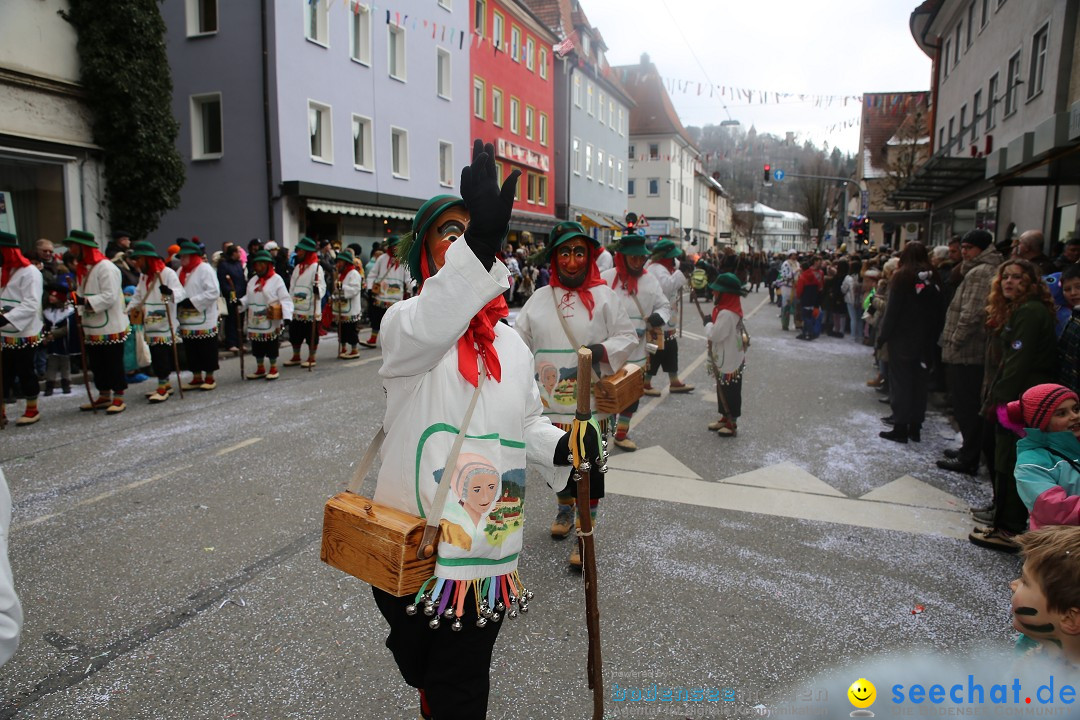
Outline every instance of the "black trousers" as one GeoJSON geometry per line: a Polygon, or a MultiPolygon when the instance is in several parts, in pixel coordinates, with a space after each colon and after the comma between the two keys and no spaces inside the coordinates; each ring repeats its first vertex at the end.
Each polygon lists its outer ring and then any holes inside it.
{"type": "Polygon", "coordinates": [[[737,378],[731,381],[727,384],[721,384],[718,390],[723,392],[723,396],[727,403],[730,414],[726,411],[718,393],[718,411],[727,418],[734,421],[741,416],[742,395],[742,381],[743,377],[741,372],[737,378]]]}
{"type": "Polygon", "coordinates": [[[319,333],[317,327],[314,332],[314,341],[312,337],[313,320],[302,320],[292,319],[289,325],[289,340],[294,349],[298,351],[304,342],[309,343],[309,349],[313,350],[318,347],[319,339],[319,333]]]}
{"type": "Polygon", "coordinates": [[[3,378],[5,393],[15,390],[16,396],[25,399],[34,399],[38,396],[40,389],[34,364],[37,347],[9,347],[5,346],[2,350],[3,378]],[[16,377],[18,379],[17,390],[15,383],[16,377]]]}
{"type": "Polygon", "coordinates": [[[269,358],[273,363],[278,358],[280,346],[280,342],[278,338],[271,340],[251,340],[251,354],[256,358],[269,358]]]}
{"type": "Polygon", "coordinates": [[[223,324],[226,347],[237,347],[241,344],[237,325],[237,313],[241,312],[238,304],[228,304],[228,311],[223,317],[223,324]]]}
{"type": "Polygon", "coordinates": [[[656,352],[649,356],[647,375],[656,375],[661,369],[668,373],[678,373],[678,346],[676,334],[673,332],[669,333],[665,330],[664,348],[656,352]]]}
{"type": "Polygon", "coordinates": [[[346,344],[355,346],[359,344],[359,321],[343,322],[341,325],[341,333],[339,343],[346,344]]]}
{"type": "Polygon", "coordinates": [[[485,628],[477,628],[475,602],[471,596],[466,599],[462,630],[455,632],[451,629],[451,621],[443,620],[440,628],[432,630],[428,625],[430,618],[420,612],[412,616],[406,615],[405,608],[415,601],[412,595],[399,598],[373,587],[375,603],[391,628],[385,643],[393,655],[402,677],[408,685],[425,691],[433,716],[439,720],[482,720],[486,717],[490,683],[490,668],[493,648],[499,631],[506,620],[488,622],[485,628]]]}
{"type": "Polygon", "coordinates": [[[995,430],[995,462],[994,486],[995,504],[994,527],[1012,533],[1025,532],[1028,520],[1028,510],[1019,496],[1014,471],[1016,461],[1018,436],[1010,430],[998,426],[995,430]]]}
{"type": "Polygon", "coordinates": [[[369,315],[371,323],[371,329],[373,334],[377,334],[380,332],[382,319],[386,312],[387,308],[378,306],[376,303],[371,303],[369,307],[369,315]]]}
{"type": "Polygon", "coordinates": [[[99,392],[122,392],[127,389],[126,375],[124,367],[124,343],[109,343],[111,344],[90,345],[86,346],[88,366],[93,376],[95,386],[99,392]]]}
{"type": "Polygon", "coordinates": [[[984,366],[968,364],[947,364],[946,369],[946,380],[955,418],[963,439],[958,460],[970,466],[978,465],[982,442],[983,419],[980,414],[981,398],[981,391],[984,375],[984,366]]]}
{"type": "Polygon", "coordinates": [[[173,346],[170,344],[160,344],[157,343],[149,345],[151,357],[151,367],[155,377],[162,383],[167,382],[170,376],[175,369],[173,354],[173,346]]]}
{"type": "Polygon", "coordinates": [[[183,338],[183,345],[185,350],[188,368],[195,374],[212,374],[219,369],[218,352],[218,337],[214,336],[192,336],[183,338]]]}
{"type": "Polygon", "coordinates": [[[925,418],[928,392],[929,372],[917,358],[895,357],[891,351],[888,366],[889,396],[895,424],[922,424],[925,418]]]}

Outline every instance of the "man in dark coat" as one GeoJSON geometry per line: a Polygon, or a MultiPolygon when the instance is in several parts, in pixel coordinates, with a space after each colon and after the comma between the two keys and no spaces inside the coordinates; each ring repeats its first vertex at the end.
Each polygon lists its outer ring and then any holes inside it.
{"type": "Polygon", "coordinates": [[[222,297],[226,299],[228,313],[224,318],[225,344],[231,352],[239,352],[239,347],[242,340],[239,336],[236,320],[239,310],[239,300],[245,295],[247,287],[247,280],[244,267],[240,260],[240,249],[238,245],[231,244],[225,249],[217,267],[217,275],[222,297]]]}

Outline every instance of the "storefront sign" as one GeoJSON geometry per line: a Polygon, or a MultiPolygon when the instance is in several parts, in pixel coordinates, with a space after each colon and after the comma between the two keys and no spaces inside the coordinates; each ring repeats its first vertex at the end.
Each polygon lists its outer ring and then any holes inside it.
{"type": "Polygon", "coordinates": [[[546,173],[549,169],[549,157],[510,142],[504,139],[497,139],[496,152],[498,156],[546,173]]]}

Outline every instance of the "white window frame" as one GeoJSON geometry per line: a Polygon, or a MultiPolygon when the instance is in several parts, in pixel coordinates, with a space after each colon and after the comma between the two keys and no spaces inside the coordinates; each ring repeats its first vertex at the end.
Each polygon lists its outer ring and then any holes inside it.
{"type": "Polygon", "coordinates": [[[375,164],[373,130],[374,126],[371,118],[359,115],[352,114],[352,134],[354,146],[353,151],[353,165],[355,170],[366,172],[374,172],[375,164]],[[356,147],[358,142],[366,160],[366,164],[357,164],[356,147]]]}
{"type": "Polygon", "coordinates": [[[613,132],[617,131],[616,124],[616,113],[614,100],[610,98],[609,103],[609,109],[608,116],[609,126],[613,132]]]}
{"type": "Polygon", "coordinates": [[[511,95],[508,106],[508,112],[510,116],[509,125],[511,133],[516,134],[520,134],[520,100],[514,96],[511,95]]]}
{"type": "Polygon", "coordinates": [[[944,44],[944,49],[942,66],[943,70],[944,80],[949,77],[951,67],[950,66],[952,50],[951,47],[951,38],[946,38],[944,44]]]}
{"type": "Polygon", "coordinates": [[[439,98],[446,100],[452,100],[452,78],[451,53],[446,49],[436,45],[437,68],[436,69],[436,93],[439,98]]]}
{"type": "Polygon", "coordinates": [[[628,156],[631,162],[636,160],[635,154],[636,146],[633,142],[628,145],[628,156]]]}
{"type": "Polygon", "coordinates": [[[371,63],[372,33],[372,13],[369,5],[359,4],[359,12],[354,13],[351,8],[349,13],[350,19],[349,25],[350,31],[350,57],[353,61],[370,67],[371,63]]]}
{"type": "Polygon", "coordinates": [[[979,123],[981,119],[982,107],[982,90],[980,87],[974,94],[972,104],[972,141],[978,140],[979,135],[979,123]]]}
{"type": "Polygon", "coordinates": [[[649,197],[659,197],[659,178],[647,178],[647,189],[649,197]],[[656,188],[655,193],[653,190],[653,186],[655,182],[656,188]]]}
{"type": "Polygon", "coordinates": [[[592,172],[593,162],[593,146],[586,142],[585,149],[585,175],[588,180],[592,180],[593,176],[592,172]]]}
{"type": "Polygon", "coordinates": [[[623,184],[624,172],[623,163],[621,159],[617,163],[617,185],[619,192],[623,192],[624,188],[623,184]]]}
{"type": "Polygon", "coordinates": [[[596,178],[601,186],[603,186],[605,177],[605,166],[604,159],[605,161],[604,151],[598,147],[596,149],[596,178]]]}
{"type": "Polygon", "coordinates": [[[484,79],[478,76],[474,76],[472,97],[473,103],[473,116],[482,120],[486,119],[486,83],[484,79]]]}
{"type": "Polygon", "coordinates": [[[534,71],[535,67],[535,40],[530,36],[528,36],[525,41],[525,62],[526,68],[530,71],[534,71]]]}
{"type": "Polygon", "coordinates": [[[524,114],[524,129],[525,137],[530,140],[534,139],[536,131],[536,113],[535,108],[526,104],[524,114]]]}
{"type": "Polygon", "coordinates": [[[521,44],[521,29],[514,25],[511,25],[510,42],[510,50],[509,48],[510,57],[516,62],[520,62],[521,44]]]}
{"type": "Polygon", "coordinates": [[[648,160],[658,160],[661,158],[660,149],[660,143],[649,143],[648,148],[648,160]],[[653,150],[654,146],[656,148],[656,152],[654,156],[653,150]]]}
{"type": "Polygon", "coordinates": [[[541,174],[537,176],[537,204],[543,206],[547,206],[547,188],[548,180],[546,175],[541,174]]]}
{"type": "Polygon", "coordinates": [[[449,188],[453,187],[454,174],[453,143],[447,141],[439,140],[439,182],[440,186],[449,188]]]}
{"type": "Polygon", "coordinates": [[[582,147],[580,139],[575,136],[572,140],[573,166],[573,174],[580,176],[582,168],[582,147]]]}
{"type": "Polygon", "coordinates": [[[1049,22],[1046,22],[1034,33],[1032,43],[1028,77],[1027,100],[1029,101],[1041,94],[1044,88],[1045,79],[1046,61],[1048,56],[1049,22]],[[1040,38],[1042,47],[1040,48],[1040,38]]]}
{"type": "Polygon", "coordinates": [[[402,82],[407,82],[407,62],[406,31],[404,27],[391,23],[386,26],[388,31],[387,40],[387,71],[390,78],[402,82]],[[395,75],[393,71],[395,64],[400,74],[395,75]],[[395,55],[395,47],[399,50],[395,55]],[[398,40],[394,40],[395,36],[398,40]]]}
{"type": "Polygon", "coordinates": [[[630,177],[627,181],[627,194],[631,197],[635,196],[635,179],[630,177]]]}
{"type": "Polygon", "coordinates": [[[546,80],[548,76],[547,63],[548,54],[546,47],[540,47],[537,61],[539,68],[539,75],[542,79],[546,80]]]}
{"type": "Polygon", "coordinates": [[[311,146],[311,138],[315,135],[316,129],[313,125],[317,122],[320,135],[319,149],[320,155],[311,153],[310,157],[313,161],[326,164],[333,164],[332,106],[309,99],[308,106],[309,150],[311,146]]]}
{"type": "Polygon", "coordinates": [[[329,49],[328,7],[330,0],[315,0],[311,2],[304,0],[304,12],[303,17],[305,38],[309,41],[329,49]],[[315,24],[315,37],[311,33],[313,19],[315,24]]]}
{"type": "Polygon", "coordinates": [[[214,160],[221,158],[224,153],[224,126],[222,92],[206,93],[191,96],[189,101],[190,109],[192,150],[191,157],[193,161],[214,160]],[[218,123],[221,148],[216,152],[205,152],[206,131],[203,122],[203,108],[210,102],[216,102],[218,106],[218,123]]]}
{"type": "Polygon", "coordinates": [[[622,107],[619,107],[618,112],[618,132],[620,136],[625,136],[624,127],[624,111],[622,107]]]}
{"type": "Polygon", "coordinates": [[[505,97],[503,91],[499,88],[492,86],[491,116],[491,120],[494,125],[498,127],[503,127],[504,123],[504,117],[505,97]]]}
{"type": "Polygon", "coordinates": [[[391,126],[391,173],[393,178],[400,179],[409,179],[409,154],[408,131],[402,128],[391,126]],[[398,167],[394,167],[394,144],[395,138],[403,138],[403,147],[399,140],[398,153],[400,162],[398,167]],[[403,168],[405,172],[400,172],[403,168]]]}
{"type": "Polygon", "coordinates": [[[598,91],[598,120],[601,125],[605,125],[606,98],[604,93],[602,91],[598,91]]]}
{"type": "Polygon", "coordinates": [[[499,12],[495,11],[492,17],[492,35],[491,40],[496,47],[501,49],[504,45],[505,21],[504,17],[499,12]]]}
{"type": "Polygon", "coordinates": [[[486,36],[487,22],[487,0],[473,0],[475,13],[474,24],[474,31],[477,36],[482,37],[486,36]]]}
{"type": "Polygon", "coordinates": [[[1007,118],[1013,115],[1019,109],[1019,85],[1022,81],[1022,75],[1023,71],[1022,62],[1022,47],[1010,55],[1006,65],[1005,107],[1003,117],[1007,118]],[[1010,71],[1015,67],[1015,74],[1010,71]],[[1014,66],[1013,60],[1016,61],[1014,66]]]}
{"type": "Polygon", "coordinates": [[[613,157],[609,152],[608,157],[608,181],[609,187],[615,187],[615,180],[614,161],[613,157]]]}
{"type": "Polygon", "coordinates": [[[527,179],[526,184],[527,188],[526,195],[526,200],[528,204],[536,205],[537,189],[537,174],[532,172],[526,172],[527,179]]]}
{"type": "Polygon", "coordinates": [[[996,115],[999,99],[996,94],[1000,88],[1000,76],[997,71],[988,79],[986,120],[984,126],[985,132],[989,133],[996,125],[996,115]]]}
{"type": "Polygon", "coordinates": [[[576,107],[582,107],[581,77],[579,73],[574,73],[573,86],[573,102],[576,107]]]}
{"type": "Polygon", "coordinates": [[[541,112],[539,115],[539,141],[541,145],[547,147],[549,138],[548,135],[548,118],[546,114],[541,112]]]}
{"type": "Polygon", "coordinates": [[[209,36],[217,34],[219,30],[219,11],[218,0],[186,0],[186,34],[188,38],[209,36]],[[213,29],[205,29],[202,25],[202,20],[205,14],[205,5],[213,3],[214,25],[213,29]]]}
{"type": "Polygon", "coordinates": [[[586,99],[587,105],[586,109],[589,116],[595,116],[595,94],[593,85],[590,81],[586,80],[586,99]]]}

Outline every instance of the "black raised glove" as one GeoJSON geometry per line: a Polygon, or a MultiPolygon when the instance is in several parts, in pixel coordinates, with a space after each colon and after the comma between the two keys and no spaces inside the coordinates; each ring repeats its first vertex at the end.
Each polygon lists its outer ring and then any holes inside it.
{"type": "Polygon", "coordinates": [[[648,325],[652,327],[661,327],[666,323],[662,317],[659,313],[654,313],[649,316],[647,321],[648,325]]]}
{"type": "Polygon", "coordinates": [[[171,297],[174,293],[172,289],[166,285],[160,283],[159,288],[160,294],[165,297],[171,297]]]}
{"type": "Polygon", "coordinates": [[[178,307],[181,308],[194,310],[196,308],[193,304],[190,299],[185,299],[178,304],[178,307]]]}
{"type": "Polygon", "coordinates": [[[76,305],[81,306],[87,306],[87,301],[85,297],[81,296],[76,296],[76,305]]]}
{"type": "Polygon", "coordinates": [[[492,144],[485,145],[478,139],[474,141],[472,164],[462,169],[459,189],[471,217],[464,233],[464,239],[474,254],[489,271],[493,264],[496,253],[501,247],[506,235],[513,206],[517,183],[520,171],[515,169],[500,187],[494,156],[495,152],[492,144]]]}
{"type": "Polygon", "coordinates": [[[596,344],[590,345],[586,347],[592,352],[592,366],[594,376],[598,379],[601,373],[600,367],[602,362],[607,360],[606,348],[601,344],[596,344]]]}
{"type": "Polygon", "coordinates": [[[5,316],[1,314],[0,315],[0,327],[3,327],[9,324],[9,322],[5,316]]]}

